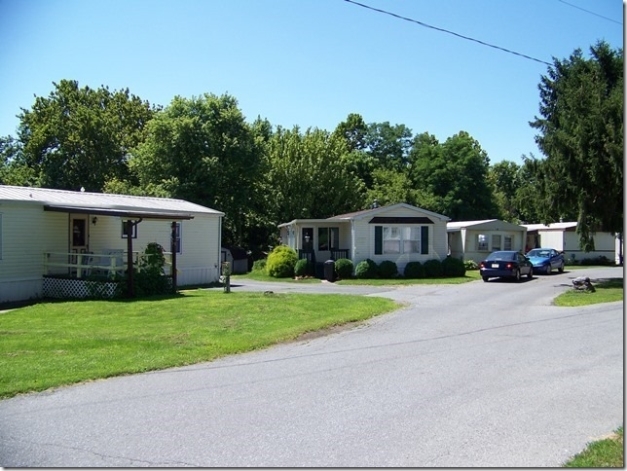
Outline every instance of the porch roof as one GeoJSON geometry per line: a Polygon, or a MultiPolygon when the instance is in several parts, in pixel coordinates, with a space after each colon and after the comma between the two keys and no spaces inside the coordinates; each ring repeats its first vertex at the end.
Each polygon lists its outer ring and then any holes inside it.
{"type": "Polygon", "coordinates": [[[123,209],[111,209],[97,208],[86,206],[80,206],[58,205],[49,204],[44,206],[44,211],[49,211],[71,213],[123,217],[131,219],[188,220],[195,218],[191,214],[179,213],[164,211],[147,211],[123,209]]]}
{"type": "Polygon", "coordinates": [[[293,225],[300,224],[313,224],[320,223],[327,224],[335,222],[332,218],[327,218],[325,219],[295,219],[289,222],[280,224],[277,227],[281,228],[293,225]]]}

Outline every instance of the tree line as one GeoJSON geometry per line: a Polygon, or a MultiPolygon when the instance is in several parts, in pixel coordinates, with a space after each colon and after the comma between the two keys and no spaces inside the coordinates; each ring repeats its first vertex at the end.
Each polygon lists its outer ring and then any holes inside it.
{"type": "Polygon", "coordinates": [[[48,97],[37,97],[31,108],[20,110],[17,136],[0,137],[0,184],[52,188],[180,198],[225,212],[223,240],[226,245],[239,245],[258,252],[276,244],[277,224],[297,218],[323,218],[370,207],[375,201],[380,205],[404,202],[446,215],[456,221],[498,218],[516,223],[554,222],[558,220],[577,220],[582,241],[592,250],[594,230],[622,232],[623,220],[623,73],[622,50],[614,50],[601,41],[590,49],[591,57],[586,59],[578,49],[566,60],[556,59],[540,83],[540,115],[529,124],[540,132],[535,138],[544,157],[520,156],[521,164],[506,160],[493,165],[477,140],[463,130],[441,142],[428,132],[415,134],[403,124],[367,123],[359,113],[352,113],[332,130],[275,126],[262,117],[247,122],[234,96],[207,94],[193,98],[174,97],[169,106],[155,106],[125,90],[83,87],[75,80],[60,80],[48,97]]]}

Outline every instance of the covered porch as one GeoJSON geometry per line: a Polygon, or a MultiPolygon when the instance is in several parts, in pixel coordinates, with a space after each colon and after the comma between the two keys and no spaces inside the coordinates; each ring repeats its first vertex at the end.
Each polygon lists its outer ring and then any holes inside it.
{"type": "Polygon", "coordinates": [[[307,259],[315,266],[321,265],[328,260],[337,260],[342,258],[351,259],[351,232],[352,226],[350,222],[325,219],[295,219],[295,220],[279,225],[281,242],[295,250],[300,259],[307,259]]]}
{"type": "Polygon", "coordinates": [[[147,211],[60,205],[44,205],[44,211],[67,214],[67,232],[65,249],[43,252],[43,295],[47,297],[60,298],[68,297],[79,298],[97,295],[101,297],[111,297],[122,294],[130,297],[134,297],[134,273],[139,272],[147,259],[142,247],[133,247],[138,225],[146,220],[170,221],[170,247],[164,248],[163,254],[165,261],[163,273],[173,291],[177,289],[176,247],[180,236],[177,225],[180,221],[192,219],[192,215],[167,211],[147,211]]]}

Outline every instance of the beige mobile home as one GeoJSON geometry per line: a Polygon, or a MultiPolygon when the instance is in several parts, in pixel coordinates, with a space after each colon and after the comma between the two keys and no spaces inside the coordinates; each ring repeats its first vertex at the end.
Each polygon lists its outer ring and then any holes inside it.
{"type": "Polygon", "coordinates": [[[81,297],[85,294],[80,282],[97,273],[109,275],[123,274],[127,269],[129,260],[134,264],[150,242],[158,243],[164,248],[167,262],[166,271],[178,286],[210,283],[219,280],[222,212],[185,201],[174,199],[80,192],[0,185],[0,303],[43,297],[81,297]],[[177,269],[172,273],[173,261],[177,269]],[[132,249],[129,258],[129,245],[132,249]]]}
{"type": "Polygon", "coordinates": [[[485,259],[489,253],[499,250],[515,250],[524,252],[527,229],[523,226],[496,219],[468,221],[459,221],[447,223],[450,253],[452,257],[468,260],[472,260],[478,263],[485,259]]]}

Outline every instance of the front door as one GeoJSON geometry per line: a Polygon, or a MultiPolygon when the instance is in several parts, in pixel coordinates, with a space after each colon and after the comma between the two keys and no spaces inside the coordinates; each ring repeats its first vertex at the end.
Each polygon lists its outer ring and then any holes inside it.
{"type": "Polygon", "coordinates": [[[303,251],[308,252],[313,252],[313,232],[314,234],[313,228],[303,228],[302,231],[302,243],[303,251]]]}
{"type": "Polygon", "coordinates": [[[83,253],[88,251],[88,219],[86,215],[77,215],[71,217],[70,234],[70,251],[73,253],[83,253]]]}

